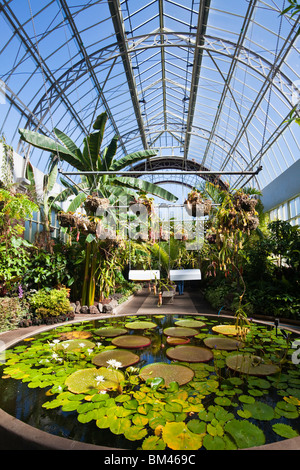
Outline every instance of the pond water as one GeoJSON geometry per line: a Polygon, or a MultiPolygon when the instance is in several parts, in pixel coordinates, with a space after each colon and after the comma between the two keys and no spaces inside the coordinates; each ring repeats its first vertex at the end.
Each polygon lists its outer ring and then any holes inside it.
{"type": "Polygon", "coordinates": [[[278,441],[300,434],[300,367],[292,362],[293,342],[296,338],[291,335],[286,339],[287,331],[253,323],[247,325],[242,338],[229,334],[226,329],[217,330],[216,326],[234,328],[234,320],[215,316],[155,315],[114,317],[57,327],[20,343],[6,351],[6,362],[1,366],[0,395],[0,407],[9,414],[30,425],[51,434],[82,442],[124,449],[172,449],[181,450],[246,448],[278,441]],[[156,363],[170,365],[162,381],[156,363]],[[107,363],[111,354],[121,350],[127,354],[107,363]],[[143,339],[140,348],[125,342],[139,337],[143,339]],[[248,359],[245,363],[240,361],[241,354],[248,359]],[[113,385],[108,389],[106,385],[110,379],[113,385]],[[127,368],[121,361],[129,360],[127,368]],[[215,338],[224,339],[216,344],[215,338]]]}

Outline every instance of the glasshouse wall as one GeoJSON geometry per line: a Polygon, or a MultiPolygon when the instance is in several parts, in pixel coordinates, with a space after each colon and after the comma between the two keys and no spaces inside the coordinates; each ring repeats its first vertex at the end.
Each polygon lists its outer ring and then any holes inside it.
{"type": "MultiPolygon", "coordinates": [[[[26,159],[17,154],[14,150],[3,141],[0,144],[0,183],[1,187],[7,187],[11,185],[14,185],[18,192],[24,192],[27,187],[28,189],[28,182],[25,177],[26,175],[26,159]]],[[[24,239],[32,243],[35,240],[36,232],[41,232],[43,229],[43,221],[40,210],[32,212],[25,222],[25,229],[22,235],[24,239]]],[[[33,168],[34,173],[36,197],[41,200],[43,194],[43,185],[44,173],[36,168],[33,168]]],[[[56,238],[60,236],[60,226],[58,222],[56,213],[52,209],[51,214],[51,230],[52,236],[56,238]]],[[[63,190],[63,187],[56,183],[50,195],[55,195],[59,193],[63,190]]],[[[63,209],[68,206],[69,202],[62,202],[64,203],[59,203],[63,209]]]]}
{"type": "Polygon", "coordinates": [[[264,210],[270,214],[270,220],[282,220],[289,221],[293,225],[300,225],[300,183],[299,179],[300,167],[300,159],[289,168],[267,186],[264,189],[262,195],[262,202],[264,206],[264,210]]]}

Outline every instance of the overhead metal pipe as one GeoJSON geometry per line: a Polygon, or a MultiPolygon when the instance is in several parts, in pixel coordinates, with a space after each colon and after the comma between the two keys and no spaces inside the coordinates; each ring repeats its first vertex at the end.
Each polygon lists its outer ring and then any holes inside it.
{"type": "Polygon", "coordinates": [[[126,176],[137,175],[139,176],[146,175],[200,175],[256,175],[262,170],[261,166],[254,171],[216,171],[206,170],[198,171],[194,170],[166,171],[124,171],[81,171],[75,172],[59,170],[62,175],[101,175],[128,175],[126,176]]]}

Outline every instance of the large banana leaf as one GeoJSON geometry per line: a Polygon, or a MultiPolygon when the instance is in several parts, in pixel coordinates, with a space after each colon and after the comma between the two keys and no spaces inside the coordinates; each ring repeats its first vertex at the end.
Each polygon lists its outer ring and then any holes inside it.
{"type": "Polygon", "coordinates": [[[75,212],[86,199],[87,197],[88,196],[84,193],[79,193],[72,201],[69,206],[68,209],[69,212],[75,212]]]}
{"type": "Polygon", "coordinates": [[[35,186],[35,179],[33,167],[31,163],[29,162],[27,162],[26,169],[26,179],[28,179],[29,180],[31,185],[35,186]]]}
{"type": "Polygon", "coordinates": [[[113,197],[117,201],[119,201],[122,197],[127,200],[127,198],[131,199],[131,200],[136,196],[136,192],[133,190],[124,186],[117,186],[109,185],[109,188],[107,188],[113,197]]]}
{"type": "Polygon", "coordinates": [[[104,132],[106,124],[108,117],[105,112],[97,116],[96,120],[93,125],[93,128],[98,131],[90,134],[87,140],[89,156],[91,166],[90,169],[95,170],[97,169],[98,157],[100,153],[101,145],[103,140],[104,132]]]}
{"type": "Polygon", "coordinates": [[[95,170],[93,167],[90,151],[89,142],[89,140],[86,136],[83,141],[83,149],[82,154],[83,162],[85,166],[85,170],[87,171],[90,170],[90,171],[95,170]]]}
{"type": "Polygon", "coordinates": [[[52,191],[56,182],[58,173],[58,164],[56,163],[52,168],[50,173],[44,175],[43,184],[43,191],[49,193],[52,191]]]}
{"type": "Polygon", "coordinates": [[[155,184],[149,182],[138,178],[130,177],[114,177],[114,183],[118,182],[117,183],[121,185],[126,186],[139,191],[143,191],[171,202],[175,202],[178,198],[168,191],[155,184]]]}
{"type": "Polygon", "coordinates": [[[56,128],[53,129],[53,130],[55,134],[58,138],[72,154],[76,155],[79,159],[80,158],[81,152],[80,150],[72,140],[72,139],[63,132],[56,128]]]}
{"type": "Polygon", "coordinates": [[[102,165],[102,170],[104,171],[111,170],[112,163],[117,151],[117,145],[119,137],[116,134],[111,141],[108,147],[104,150],[102,158],[103,158],[102,165]]]}
{"type": "Polygon", "coordinates": [[[70,194],[74,194],[76,195],[78,194],[78,190],[76,186],[61,178],[60,180],[61,184],[67,188],[67,190],[71,191],[70,194]]]}
{"type": "Polygon", "coordinates": [[[103,137],[101,134],[101,130],[93,133],[89,135],[87,139],[88,145],[89,154],[90,162],[90,169],[96,170],[97,168],[98,157],[100,153],[101,144],[103,137]]]}
{"type": "Polygon", "coordinates": [[[106,112],[103,112],[103,113],[97,116],[96,120],[93,125],[93,128],[96,130],[101,130],[103,135],[105,127],[108,117],[106,112]]]}
{"type": "Polygon", "coordinates": [[[64,160],[71,165],[76,168],[83,171],[84,168],[79,158],[72,152],[65,147],[60,144],[52,139],[37,132],[24,129],[19,129],[18,131],[20,135],[22,140],[40,149],[45,150],[60,156],[64,160]]]}
{"type": "Polygon", "coordinates": [[[70,186],[70,187],[63,190],[58,194],[52,198],[53,203],[66,201],[69,197],[75,195],[75,197],[78,193],[75,187],[70,186]],[[75,192],[76,190],[77,192],[75,192]]]}

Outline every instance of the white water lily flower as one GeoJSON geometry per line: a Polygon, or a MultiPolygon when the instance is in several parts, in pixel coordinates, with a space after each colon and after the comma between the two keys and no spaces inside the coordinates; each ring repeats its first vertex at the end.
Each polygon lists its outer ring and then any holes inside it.
{"type": "Polygon", "coordinates": [[[88,349],[87,352],[90,356],[91,353],[92,355],[93,349],[88,349]]]}
{"type": "Polygon", "coordinates": [[[61,362],[62,360],[57,353],[53,353],[52,356],[52,358],[56,360],[61,362]]]}
{"type": "Polygon", "coordinates": [[[95,379],[97,382],[97,383],[101,383],[102,381],[102,384],[105,380],[104,377],[99,375],[100,376],[96,376],[95,379]]]}
{"type": "Polygon", "coordinates": [[[111,359],[107,361],[107,364],[112,367],[116,369],[120,368],[121,366],[122,368],[122,363],[118,361],[115,360],[115,359],[111,359]]]}
{"type": "Polygon", "coordinates": [[[79,346],[83,348],[85,347],[85,343],[79,343],[79,346]]]}

